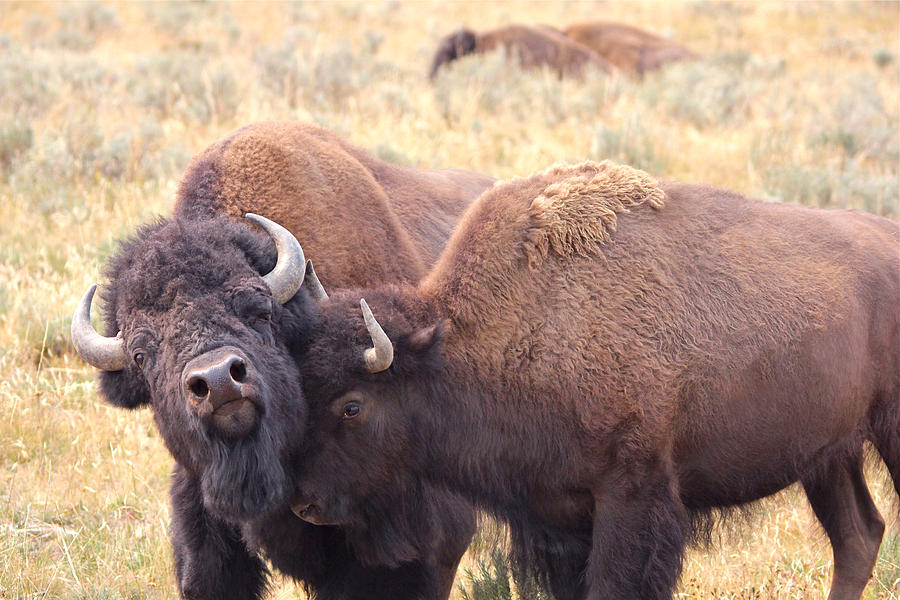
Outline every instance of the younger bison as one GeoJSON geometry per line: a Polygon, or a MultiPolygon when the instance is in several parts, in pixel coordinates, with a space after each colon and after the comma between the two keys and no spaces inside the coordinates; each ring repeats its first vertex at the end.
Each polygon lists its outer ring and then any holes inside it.
{"type": "Polygon", "coordinates": [[[276,568],[304,583],[319,600],[399,598],[429,600],[448,596],[456,566],[474,530],[474,509],[442,489],[423,488],[410,507],[422,544],[397,543],[392,549],[367,545],[368,532],[361,529],[312,527],[292,514],[286,501],[302,443],[306,409],[297,374],[297,361],[310,315],[309,296],[322,295],[309,278],[298,293],[306,265],[296,258],[265,278],[275,263],[275,250],[267,236],[249,229],[242,212],[252,210],[283,220],[315,257],[318,270],[333,286],[415,283],[434,262],[461,212],[493,179],[466,171],[425,171],[398,167],[378,160],[327,131],[311,125],[273,122],[249,125],[216,142],[192,161],[179,188],[175,219],[146,226],[119,250],[108,268],[109,285],[104,287],[106,339],[89,327],[90,293],[73,321],[73,340],[86,360],[101,370],[101,394],[114,405],[130,408],[151,405],[159,431],[177,463],[172,478],[172,538],[179,592],[185,598],[208,600],[252,600],[263,595],[267,573],[259,554],[263,552],[276,568]]]}
{"type": "Polygon", "coordinates": [[[559,31],[550,27],[539,25],[533,26],[514,24],[479,34],[464,28],[457,31],[442,40],[434,57],[429,72],[429,78],[433,79],[441,66],[468,54],[475,53],[486,53],[502,48],[524,68],[537,68],[548,67],[557,72],[560,77],[567,76],[582,77],[587,68],[591,67],[603,72],[610,73],[614,70],[608,62],[591,49],[569,38],[559,31]]]}
{"type": "Polygon", "coordinates": [[[564,33],[572,39],[593,50],[621,71],[637,77],[642,77],[649,71],[658,69],[668,63],[681,60],[696,58],[696,54],[682,45],[633,26],[621,23],[600,21],[571,24],[563,29],[564,33]]]}
{"type": "Polygon", "coordinates": [[[799,480],[832,542],[835,567],[831,600],[857,600],[871,574],[885,526],[863,481],[863,444],[875,445],[900,493],[900,265],[898,224],[859,211],[829,211],[758,201],[706,186],[657,182],[641,171],[606,163],[556,168],[490,189],[468,210],[434,270],[418,285],[336,293],[323,303],[300,369],[311,417],[302,474],[292,500],[296,512],[313,523],[358,526],[367,515],[401,514],[406,507],[381,503],[425,482],[460,492],[509,523],[520,568],[536,572],[559,599],[670,599],[680,571],[684,549],[709,511],[755,501],[799,480]]]}

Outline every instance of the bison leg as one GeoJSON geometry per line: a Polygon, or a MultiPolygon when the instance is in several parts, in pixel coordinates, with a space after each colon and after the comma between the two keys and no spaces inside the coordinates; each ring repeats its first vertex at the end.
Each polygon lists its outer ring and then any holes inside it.
{"type": "Polygon", "coordinates": [[[435,597],[442,600],[448,598],[453,590],[453,585],[459,564],[475,533],[477,525],[474,510],[467,510],[459,516],[459,522],[453,524],[457,527],[454,531],[446,533],[442,541],[437,545],[436,556],[433,560],[435,564],[436,577],[436,592],[435,597]]]}
{"type": "Polygon", "coordinates": [[[884,522],[870,496],[862,470],[862,456],[859,450],[849,458],[842,456],[830,459],[824,466],[808,476],[804,477],[802,482],[808,499],[816,515],[828,534],[833,549],[834,563],[834,573],[829,600],[858,600],[869,580],[876,560],[884,529],[884,522]]]}
{"type": "Polygon", "coordinates": [[[257,555],[248,551],[237,528],[210,515],[203,506],[199,480],[176,465],[173,475],[170,493],[172,509],[171,536],[175,561],[175,568],[180,597],[189,600],[258,600],[264,593],[268,573],[263,563],[257,555]]]}
{"type": "MultiPolygon", "coordinates": [[[[552,571],[547,573],[547,579],[549,588],[555,600],[576,600],[584,597],[584,580],[583,567],[577,568],[579,564],[576,560],[562,560],[552,571]]],[[[584,565],[586,561],[586,557],[581,557],[580,565],[584,565]]]]}
{"type": "Polygon", "coordinates": [[[587,568],[587,597],[592,600],[670,600],[680,572],[689,525],[688,513],[678,497],[673,477],[660,469],[649,472],[640,484],[604,489],[595,494],[595,510],[593,524],[592,546],[587,568]]]}

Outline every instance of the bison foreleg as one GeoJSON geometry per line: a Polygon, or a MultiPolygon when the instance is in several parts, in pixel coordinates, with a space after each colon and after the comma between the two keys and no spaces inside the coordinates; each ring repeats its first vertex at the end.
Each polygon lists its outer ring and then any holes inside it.
{"type": "Polygon", "coordinates": [[[592,600],[670,600],[680,572],[689,525],[688,513],[678,498],[673,478],[669,474],[655,471],[646,475],[639,484],[606,487],[595,494],[595,508],[592,537],[592,546],[587,569],[587,597],[592,600]]]}
{"type": "Polygon", "coordinates": [[[268,572],[263,563],[257,555],[248,551],[237,528],[208,514],[203,505],[199,480],[189,475],[177,464],[172,475],[171,499],[172,509],[171,536],[180,597],[186,600],[259,600],[265,591],[268,572]]]}

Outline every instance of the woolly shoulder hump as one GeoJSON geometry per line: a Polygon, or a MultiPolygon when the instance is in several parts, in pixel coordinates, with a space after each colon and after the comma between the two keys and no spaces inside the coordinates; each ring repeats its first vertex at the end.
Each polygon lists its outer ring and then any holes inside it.
{"type": "Polygon", "coordinates": [[[643,205],[659,210],[664,206],[666,197],[657,180],[644,171],[608,161],[596,162],[590,161],[575,165],[557,165],[527,177],[499,182],[481,195],[463,216],[437,264],[418,287],[424,296],[441,297],[465,313],[462,306],[488,302],[502,304],[512,278],[524,268],[538,270],[551,254],[561,258],[597,255],[614,236],[619,216],[643,205]]]}

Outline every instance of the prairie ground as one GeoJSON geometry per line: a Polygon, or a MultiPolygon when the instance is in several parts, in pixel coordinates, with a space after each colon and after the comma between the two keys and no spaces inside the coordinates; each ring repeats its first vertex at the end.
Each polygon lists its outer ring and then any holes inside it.
{"type": "MultiPolygon", "coordinates": [[[[101,277],[103,261],[138,224],[171,211],[177,181],[192,154],[241,124],[264,119],[302,119],[334,130],[382,158],[415,167],[463,167],[504,178],[530,173],[556,162],[611,158],[672,179],[709,182],[761,197],[826,207],[853,207],[898,218],[898,177],[898,34],[900,5],[893,2],[418,2],[393,0],[379,3],[62,3],[2,2],[0,12],[0,600],[43,598],[104,599],[177,598],[168,537],[167,477],[172,463],[146,410],[130,413],[105,406],[97,397],[92,370],[75,357],[67,335],[70,315],[83,289],[101,277]],[[509,67],[501,54],[462,59],[431,82],[424,77],[438,39],[463,24],[480,30],[511,22],[540,22],[558,26],[590,19],[622,20],[688,44],[703,58],[649,75],[642,81],[590,73],[584,81],[560,80],[549,71],[526,72],[509,67]]],[[[831,550],[799,490],[794,487],[758,504],[751,514],[719,529],[716,546],[690,551],[678,592],[678,598],[809,599],[826,597],[831,574],[831,550]]],[[[870,488],[890,524],[866,599],[900,598],[900,548],[896,499],[879,463],[870,468],[870,488]]],[[[465,557],[456,598],[513,598],[491,558],[491,542],[481,542],[465,557]]],[[[272,598],[304,598],[298,587],[277,579],[272,598]]]]}

